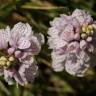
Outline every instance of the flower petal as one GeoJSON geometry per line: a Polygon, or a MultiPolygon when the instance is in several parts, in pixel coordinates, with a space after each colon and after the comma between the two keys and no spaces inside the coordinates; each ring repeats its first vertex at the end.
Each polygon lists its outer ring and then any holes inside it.
{"type": "Polygon", "coordinates": [[[30,48],[25,50],[25,52],[31,52],[33,56],[34,55],[35,55],[39,53],[41,49],[41,46],[38,40],[35,36],[32,36],[31,41],[30,39],[31,44],[30,48]]]}
{"type": "Polygon", "coordinates": [[[15,24],[11,32],[12,32],[13,37],[16,38],[17,35],[19,38],[22,37],[28,37],[26,38],[30,37],[31,34],[33,34],[33,32],[30,25],[27,23],[25,24],[21,22],[20,22],[16,24],[15,24]]]}
{"type": "Polygon", "coordinates": [[[57,52],[52,52],[51,57],[52,55],[52,66],[55,72],[56,71],[62,71],[64,68],[64,63],[66,59],[66,54],[59,55],[57,52]]]}
{"type": "Polygon", "coordinates": [[[31,63],[26,64],[28,63],[26,63],[22,64],[19,70],[20,75],[24,78],[24,81],[32,83],[34,80],[37,74],[38,67],[37,66],[36,62],[35,61],[31,63]]]}
{"type": "Polygon", "coordinates": [[[83,50],[85,50],[87,46],[87,42],[85,40],[81,40],[80,43],[80,48],[83,50]]]}
{"type": "Polygon", "coordinates": [[[17,44],[19,39],[21,38],[25,38],[27,40],[28,39],[29,41],[31,37],[33,33],[33,32],[30,25],[27,23],[25,24],[20,22],[15,25],[14,26],[12,30],[11,31],[11,39],[9,43],[10,45],[16,47],[17,49],[18,44],[17,44]]]}
{"type": "Polygon", "coordinates": [[[56,29],[58,28],[52,27],[48,29],[48,35],[52,37],[53,38],[59,37],[58,36],[58,35],[60,32],[60,30],[56,29]]]}
{"type": "Polygon", "coordinates": [[[14,78],[20,85],[24,86],[25,83],[23,78],[22,77],[19,73],[20,72],[15,72],[14,77],[14,78]]]}
{"type": "Polygon", "coordinates": [[[70,24],[68,24],[60,35],[61,38],[66,41],[70,41],[74,39],[74,31],[72,30],[74,30],[72,25],[70,24]]]}
{"type": "Polygon", "coordinates": [[[4,70],[4,78],[6,82],[8,82],[9,85],[12,85],[14,83],[12,78],[13,76],[13,72],[12,72],[8,70],[4,70]]]}
{"type": "Polygon", "coordinates": [[[79,43],[75,41],[76,42],[69,43],[69,44],[67,48],[67,53],[74,53],[72,52],[77,53],[78,53],[80,49],[79,47],[79,43]]]}
{"type": "Polygon", "coordinates": [[[11,34],[10,27],[8,25],[5,30],[3,35],[6,35],[4,36],[6,41],[9,42],[10,38],[11,38],[11,34]]]}
{"type": "Polygon", "coordinates": [[[31,45],[30,41],[25,39],[26,38],[20,38],[18,42],[18,48],[21,49],[26,49],[30,47],[31,45]]]}
{"type": "Polygon", "coordinates": [[[49,37],[48,42],[50,50],[51,49],[58,49],[62,47],[67,45],[68,43],[60,38],[59,37],[57,38],[53,38],[49,37]]]}
{"type": "MultiPolygon", "coordinates": [[[[72,75],[80,77],[84,76],[85,73],[89,67],[90,66],[88,60],[89,62],[89,57],[87,57],[84,55],[85,56],[80,56],[80,58],[77,57],[75,53],[72,53],[68,55],[67,58],[65,65],[65,70],[72,75]]],[[[84,52],[84,54],[85,54],[85,53],[84,52]]]]}
{"type": "Polygon", "coordinates": [[[65,24],[66,26],[68,16],[66,15],[67,16],[63,15],[62,14],[61,18],[57,17],[59,18],[56,17],[52,22],[51,20],[50,24],[53,28],[54,25],[55,28],[61,30],[64,26],[65,28],[65,24]]]}
{"type": "Polygon", "coordinates": [[[83,10],[77,9],[72,13],[72,16],[76,18],[79,22],[81,25],[86,24],[90,24],[93,20],[90,14],[83,10]]]}
{"type": "Polygon", "coordinates": [[[0,49],[4,49],[2,48],[6,49],[8,46],[8,44],[5,33],[7,33],[3,30],[5,29],[0,29],[0,49]]]}

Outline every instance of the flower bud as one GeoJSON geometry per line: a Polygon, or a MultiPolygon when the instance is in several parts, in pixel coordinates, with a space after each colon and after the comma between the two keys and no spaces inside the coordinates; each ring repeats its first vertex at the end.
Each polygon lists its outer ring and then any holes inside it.
{"type": "Polygon", "coordinates": [[[20,52],[22,51],[15,51],[15,57],[20,58],[22,53],[20,52]]]}
{"type": "Polygon", "coordinates": [[[12,47],[7,50],[7,51],[9,55],[12,55],[14,53],[15,49],[15,48],[12,47]]]}
{"type": "Polygon", "coordinates": [[[86,41],[89,42],[93,41],[92,40],[92,37],[87,37],[86,41]]]}
{"type": "Polygon", "coordinates": [[[87,46],[87,44],[85,40],[81,40],[80,43],[80,48],[84,50],[87,46]]]}

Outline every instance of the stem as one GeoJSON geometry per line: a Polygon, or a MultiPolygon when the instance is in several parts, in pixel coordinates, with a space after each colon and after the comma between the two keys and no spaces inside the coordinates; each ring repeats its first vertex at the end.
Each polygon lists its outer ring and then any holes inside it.
{"type": "Polygon", "coordinates": [[[41,59],[39,56],[38,61],[41,62],[46,65],[50,68],[52,68],[50,63],[46,60],[42,58],[41,59]]]}

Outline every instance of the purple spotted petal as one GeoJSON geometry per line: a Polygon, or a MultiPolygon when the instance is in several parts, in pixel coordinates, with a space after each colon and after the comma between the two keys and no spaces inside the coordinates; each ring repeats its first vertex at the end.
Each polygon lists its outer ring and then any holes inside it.
{"type": "Polygon", "coordinates": [[[72,30],[74,30],[72,25],[70,23],[69,25],[65,27],[65,28],[62,32],[61,34],[60,32],[60,38],[61,38],[66,41],[70,41],[74,39],[74,31],[72,30]]]}
{"type": "Polygon", "coordinates": [[[31,82],[32,83],[35,78],[36,77],[38,68],[35,61],[31,63],[26,64],[28,63],[26,63],[22,64],[19,70],[19,72],[25,82],[31,82]]]}
{"type": "MultiPolygon", "coordinates": [[[[14,26],[12,30],[11,31],[11,35],[12,33],[11,38],[10,42],[9,42],[11,46],[18,47],[18,40],[20,43],[21,40],[18,39],[23,38],[25,38],[25,40],[30,40],[31,36],[32,36],[33,32],[30,25],[26,23],[26,24],[20,22],[15,25],[14,26]]],[[[26,42],[24,40],[21,41],[23,41],[26,42]]],[[[28,42],[28,44],[29,44],[29,43],[28,42]]]]}
{"type": "Polygon", "coordinates": [[[26,49],[30,47],[31,46],[31,42],[28,40],[24,38],[20,38],[18,42],[18,48],[21,49],[26,49]]]}
{"type": "Polygon", "coordinates": [[[11,55],[14,53],[15,49],[16,48],[12,47],[8,49],[7,50],[8,54],[11,55]]]}
{"type": "Polygon", "coordinates": [[[23,52],[20,51],[20,50],[16,50],[18,51],[14,51],[16,52],[14,53],[16,58],[21,58],[23,56],[23,52]]]}
{"type": "Polygon", "coordinates": [[[29,24],[27,23],[25,24],[20,22],[16,24],[15,24],[12,30],[11,29],[12,37],[15,37],[15,39],[18,35],[19,39],[21,37],[27,37],[27,38],[31,36],[33,33],[33,32],[29,24]],[[27,33],[27,34],[26,35],[26,33],[27,33]]]}
{"type": "Polygon", "coordinates": [[[20,85],[25,86],[23,85],[27,83],[25,82],[23,77],[17,72],[15,72],[14,77],[14,78],[20,85]]]}
{"type": "Polygon", "coordinates": [[[56,52],[52,52],[51,57],[52,55],[52,68],[56,71],[62,71],[64,68],[64,63],[66,59],[66,54],[59,55],[57,51],[56,52]]]}
{"type": "Polygon", "coordinates": [[[78,53],[80,49],[79,44],[78,42],[73,42],[69,44],[67,48],[67,52],[70,53],[78,53]]]}
{"type": "Polygon", "coordinates": [[[31,44],[29,48],[24,50],[26,52],[30,52],[34,55],[38,54],[40,52],[41,48],[41,46],[38,40],[35,36],[32,36],[31,41],[30,39],[31,44]]]}
{"type": "Polygon", "coordinates": [[[73,54],[69,54],[67,57],[67,59],[65,65],[65,70],[72,75],[74,75],[80,77],[84,76],[85,72],[87,71],[89,66],[89,61],[88,63],[89,59],[89,58],[87,54],[83,53],[81,53],[85,55],[83,56],[82,54],[82,58],[80,55],[79,59],[76,55],[77,54],[71,53],[73,54]]]}
{"type": "Polygon", "coordinates": [[[7,30],[1,29],[0,30],[0,49],[4,49],[2,48],[6,49],[8,46],[8,42],[10,38],[9,36],[10,36],[9,30],[10,30],[8,26],[6,29],[7,30]]]}
{"type": "Polygon", "coordinates": [[[67,45],[68,43],[60,38],[61,37],[56,38],[52,39],[54,38],[49,37],[48,42],[50,50],[51,49],[58,49],[62,47],[67,45]]]}
{"type": "Polygon", "coordinates": [[[72,16],[76,18],[79,22],[81,25],[86,24],[90,24],[93,20],[90,14],[84,11],[85,10],[76,9],[72,14],[72,16]]]}
{"type": "Polygon", "coordinates": [[[50,23],[51,26],[56,26],[54,27],[60,30],[63,28],[61,27],[65,27],[65,25],[67,22],[67,16],[63,16],[60,18],[56,18],[51,22],[50,23]]]}

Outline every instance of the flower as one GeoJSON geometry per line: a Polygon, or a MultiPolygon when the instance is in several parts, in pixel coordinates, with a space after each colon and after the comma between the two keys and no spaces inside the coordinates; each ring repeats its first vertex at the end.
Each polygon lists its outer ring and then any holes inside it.
{"type": "Polygon", "coordinates": [[[33,81],[37,75],[38,71],[38,68],[36,60],[34,59],[34,55],[36,55],[40,52],[41,48],[41,46],[44,42],[44,38],[42,34],[34,34],[34,32],[32,30],[31,26],[27,23],[25,23],[25,24],[20,22],[15,25],[14,25],[13,29],[10,29],[9,25],[8,27],[7,25],[6,29],[0,29],[0,75],[4,75],[5,80],[10,84],[13,84],[14,79],[21,85],[23,86],[24,85],[28,83],[29,82],[33,82],[33,81]]]}
{"type": "Polygon", "coordinates": [[[95,57],[95,51],[96,35],[96,24],[93,20],[90,14],[87,12],[83,10],[78,9],[74,9],[76,10],[72,13],[73,14],[68,16],[64,14],[63,14],[59,17],[57,17],[52,21],[50,23],[51,26],[48,31],[48,40],[49,48],[52,49],[51,58],[52,56],[52,66],[55,71],[62,71],[64,69],[69,73],[72,75],[78,76],[80,77],[84,76],[89,67],[93,66],[92,62],[91,61],[93,54],[95,57]]]}

